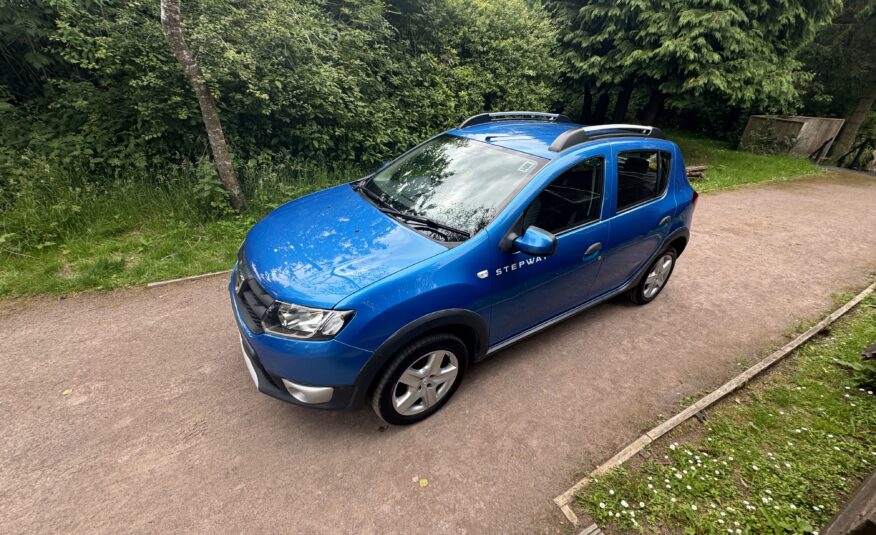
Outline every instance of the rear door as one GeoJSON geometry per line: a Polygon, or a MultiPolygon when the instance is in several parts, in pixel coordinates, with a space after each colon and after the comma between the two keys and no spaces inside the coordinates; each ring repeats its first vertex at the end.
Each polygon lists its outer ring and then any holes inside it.
{"type": "Polygon", "coordinates": [[[670,228],[676,209],[676,202],[669,184],[672,162],[671,149],[662,144],[651,142],[619,142],[613,147],[610,165],[614,166],[616,180],[610,189],[610,195],[607,200],[609,216],[609,234],[601,267],[597,280],[592,289],[593,295],[600,295],[618,288],[629,280],[657,251],[670,228]]]}

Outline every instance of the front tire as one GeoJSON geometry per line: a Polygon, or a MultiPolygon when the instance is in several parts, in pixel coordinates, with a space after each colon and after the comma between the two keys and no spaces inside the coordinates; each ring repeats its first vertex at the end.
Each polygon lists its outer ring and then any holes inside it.
{"type": "Polygon", "coordinates": [[[666,285],[673,271],[677,258],[677,253],[673,248],[669,248],[659,255],[655,260],[648,268],[644,276],[637,286],[630,290],[628,294],[631,301],[638,305],[643,305],[651,302],[657,297],[666,285]]]}
{"type": "Polygon", "coordinates": [[[387,423],[395,425],[407,425],[422,421],[436,412],[450,399],[462,382],[468,359],[468,351],[461,339],[451,334],[432,334],[416,340],[398,352],[378,381],[372,396],[372,407],[378,417],[387,423]]]}

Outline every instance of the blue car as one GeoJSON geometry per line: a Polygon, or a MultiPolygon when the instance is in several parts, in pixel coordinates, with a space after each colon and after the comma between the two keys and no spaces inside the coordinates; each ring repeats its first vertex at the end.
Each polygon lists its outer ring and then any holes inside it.
{"type": "Polygon", "coordinates": [[[366,178],[301,197],[276,209],[252,228],[240,250],[231,278],[230,295],[246,366],[260,392],[294,404],[327,409],[354,409],[368,403],[387,424],[410,424],[427,418],[450,400],[472,364],[585,309],[623,293],[638,305],[653,301],[666,285],[679,255],[685,250],[697,195],[688,182],[681,150],[656,128],[634,125],[581,126],[562,115],[534,112],[480,113],[415,147],[366,178]]]}

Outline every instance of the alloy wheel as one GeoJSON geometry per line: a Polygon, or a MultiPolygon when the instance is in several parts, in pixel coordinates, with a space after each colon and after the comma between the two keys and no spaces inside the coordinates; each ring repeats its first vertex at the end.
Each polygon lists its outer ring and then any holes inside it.
{"type": "Polygon", "coordinates": [[[456,380],[459,370],[459,362],[457,356],[452,352],[445,350],[437,350],[428,353],[418,359],[401,374],[393,390],[392,400],[393,406],[399,414],[408,416],[417,414],[429,409],[441,400],[450,390],[456,380]]]}
{"type": "Polygon", "coordinates": [[[652,299],[662,289],[672,270],[674,260],[673,256],[667,253],[662,256],[654,265],[652,269],[646,278],[643,290],[643,296],[647,299],[652,299]]]}

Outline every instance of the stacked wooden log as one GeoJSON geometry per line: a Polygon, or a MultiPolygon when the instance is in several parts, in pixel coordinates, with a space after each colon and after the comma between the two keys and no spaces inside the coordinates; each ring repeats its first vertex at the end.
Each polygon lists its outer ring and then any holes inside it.
{"type": "Polygon", "coordinates": [[[709,166],[705,165],[701,165],[697,166],[686,166],[686,173],[689,180],[705,180],[705,172],[709,166]]]}

